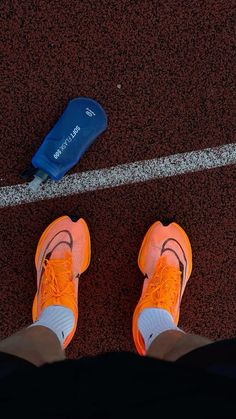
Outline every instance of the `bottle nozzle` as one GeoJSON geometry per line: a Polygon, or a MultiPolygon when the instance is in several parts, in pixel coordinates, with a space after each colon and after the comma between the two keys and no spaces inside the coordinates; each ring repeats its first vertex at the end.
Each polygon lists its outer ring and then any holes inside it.
{"type": "Polygon", "coordinates": [[[43,181],[40,177],[36,176],[34,176],[34,179],[30,182],[28,186],[29,186],[29,188],[33,191],[31,192],[36,192],[38,189],[40,185],[43,181]]]}
{"type": "Polygon", "coordinates": [[[36,192],[41,184],[45,182],[48,178],[48,174],[42,171],[43,170],[38,170],[34,176],[34,178],[28,185],[32,192],[36,192]]]}

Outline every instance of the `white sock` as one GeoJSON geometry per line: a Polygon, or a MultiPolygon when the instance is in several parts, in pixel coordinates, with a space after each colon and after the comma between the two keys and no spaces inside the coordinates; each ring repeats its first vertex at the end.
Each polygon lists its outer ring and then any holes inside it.
{"type": "Polygon", "coordinates": [[[48,328],[54,332],[57,336],[62,346],[65,340],[74,327],[74,320],[75,322],[73,311],[63,306],[51,305],[44,309],[39,318],[29,327],[38,326],[44,326],[48,328]]]}
{"type": "Polygon", "coordinates": [[[154,308],[145,308],[140,314],[138,320],[138,328],[145,342],[145,347],[146,351],[147,351],[154,339],[161,333],[168,330],[180,330],[174,323],[171,314],[167,310],[154,308]]]}

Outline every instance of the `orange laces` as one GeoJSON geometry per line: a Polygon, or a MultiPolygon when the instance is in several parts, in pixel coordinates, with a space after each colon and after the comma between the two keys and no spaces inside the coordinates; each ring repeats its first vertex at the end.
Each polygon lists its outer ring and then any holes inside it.
{"type": "Polygon", "coordinates": [[[74,286],[72,270],[72,259],[70,255],[66,258],[62,259],[49,259],[51,260],[46,259],[43,264],[45,270],[43,275],[45,276],[44,281],[46,288],[46,292],[42,293],[42,306],[47,299],[51,297],[55,298],[59,298],[64,295],[69,295],[74,296],[75,289],[74,286]]]}
{"type": "Polygon", "coordinates": [[[157,268],[153,276],[150,280],[147,286],[145,293],[145,300],[150,299],[155,303],[156,301],[158,305],[163,305],[167,304],[172,307],[176,305],[176,301],[178,301],[179,295],[179,289],[180,277],[181,273],[179,269],[175,267],[169,266],[165,263],[165,258],[163,258],[157,266],[157,268]]]}

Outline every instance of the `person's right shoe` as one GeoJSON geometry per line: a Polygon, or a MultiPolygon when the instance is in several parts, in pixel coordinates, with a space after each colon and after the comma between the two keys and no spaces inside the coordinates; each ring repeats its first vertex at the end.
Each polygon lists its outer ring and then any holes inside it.
{"type": "Polygon", "coordinates": [[[144,238],[138,257],[138,264],[140,269],[145,276],[141,297],[135,309],[133,316],[133,327],[132,327],[134,343],[139,354],[145,355],[145,345],[141,334],[138,329],[138,319],[141,311],[147,308],[159,308],[167,310],[172,316],[175,325],[178,324],[181,300],[188,280],[191,274],[192,268],[192,254],[191,245],[187,235],[183,229],[177,224],[173,222],[165,227],[160,221],[156,221],[149,229],[144,238]]]}

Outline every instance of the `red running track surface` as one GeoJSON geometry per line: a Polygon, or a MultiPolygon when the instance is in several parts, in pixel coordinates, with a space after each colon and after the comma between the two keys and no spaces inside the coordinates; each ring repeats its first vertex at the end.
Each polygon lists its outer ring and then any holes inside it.
{"type": "MultiPolygon", "coordinates": [[[[233,2],[217,0],[205,2],[193,1],[189,4],[179,1],[101,1],[93,2],[63,1],[57,2],[35,1],[22,2],[14,0],[1,2],[0,34],[3,39],[1,69],[2,86],[0,100],[1,114],[0,186],[20,184],[19,174],[31,159],[45,135],[60,115],[69,99],[82,95],[95,98],[103,105],[109,115],[109,129],[90,149],[71,173],[216,146],[234,142],[233,131],[233,103],[232,94],[234,82],[233,63],[234,48],[233,37],[233,2]]],[[[188,233],[193,249],[193,272],[182,302],[180,325],[185,331],[201,334],[213,339],[220,339],[235,336],[236,281],[233,263],[235,255],[235,167],[231,166],[154,181],[1,209],[0,246],[1,281],[0,292],[0,338],[4,337],[31,323],[31,306],[35,288],[34,254],[40,234],[52,220],[63,214],[83,216],[89,224],[92,238],[92,262],[88,271],[82,276],[79,291],[79,326],[74,340],[67,351],[70,358],[112,350],[134,350],[131,333],[132,314],[142,288],[142,276],[137,267],[137,257],[142,238],[150,224],[159,218],[176,216],[176,220],[188,233]]]]}

